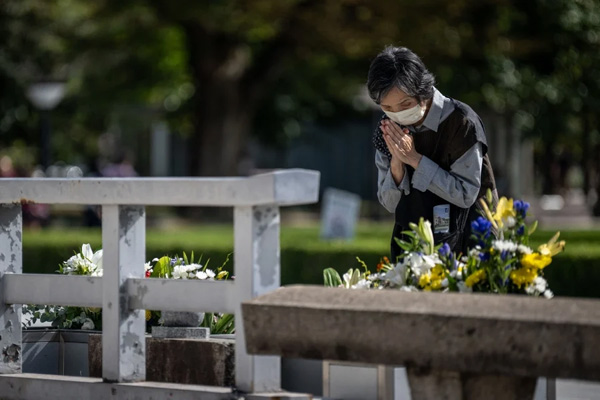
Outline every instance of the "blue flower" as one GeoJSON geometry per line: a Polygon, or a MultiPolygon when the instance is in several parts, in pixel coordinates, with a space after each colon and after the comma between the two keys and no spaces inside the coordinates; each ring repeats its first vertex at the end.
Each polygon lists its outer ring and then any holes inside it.
{"type": "Polygon", "coordinates": [[[488,261],[490,258],[490,254],[486,252],[487,253],[480,253],[479,256],[480,260],[484,262],[484,261],[488,261]]]}
{"type": "Polygon", "coordinates": [[[442,247],[438,250],[441,257],[446,257],[450,254],[451,250],[449,245],[447,244],[449,243],[444,243],[442,247]]]}
{"type": "Polygon", "coordinates": [[[515,200],[513,204],[514,209],[517,213],[518,214],[522,216],[522,218],[525,218],[530,205],[528,202],[520,201],[522,200],[515,200]]]}
{"type": "Polygon", "coordinates": [[[485,218],[480,216],[476,220],[471,223],[471,228],[474,233],[479,235],[484,236],[489,232],[492,226],[491,222],[489,221],[485,218]]]}
{"type": "Polygon", "coordinates": [[[522,225],[518,228],[517,233],[517,235],[521,236],[524,235],[525,231],[525,227],[526,226],[522,225]]]}
{"type": "Polygon", "coordinates": [[[501,252],[501,259],[505,262],[509,255],[509,252],[505,250],[501,252]]]}

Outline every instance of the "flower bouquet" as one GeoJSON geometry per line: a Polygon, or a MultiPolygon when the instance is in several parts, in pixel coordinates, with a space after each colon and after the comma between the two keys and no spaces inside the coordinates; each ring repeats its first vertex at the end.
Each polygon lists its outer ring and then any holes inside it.
{"type": "MultiPolygon", "coordinates": [[[[24,325],[29,326],[38,321],[45,322],[51,322],[52,327],[60,329],[84,329],[89,330],[102,329],[102,308],[89,308],[65,306],[37,305],[23,305],[23,313],[31,317],[24,325]]],[[[206,280],[224,280],[229,278],[229,272],[223,269],[229,260],[229,255],[223,264],[215,270],[208,269],[209,260],[202,266],[202,257],[195,262],[193,251],[189,259],[184,252],[183,257],[174,257],[164,256],[145,263],[145,278],[189,279],[206,280]]],[[[81,250],[59,266],[58,273],[68,275],[103,276],[102,249],[94,252],[89,244],[84,244],[81,250]]],[[[210,328],[212,334],[233,333],[235,329],[233,315],[229,314],[217,314],[205,313],[200,326],[210,328]]],[[[146,310],[146,317],[147,332],[154,326],[162,324],[161,312],[146,310]]]]}
{"type": "MultiPolygon", "coordinates": [[[[202,260],[202,255],[195,263],[194,258],[194,254],[192,251],[190,259],[184,252],[182,257],[176,256],[172,258],[167,256],[156,258],[145,264],[146,277],[151,278],[183,279],[204,280],[225,280],[229,278],[229,272],[223,269],[229,260],[229,254],[221,266],[215,270],[208,269],[209,261],[208,259],[204,265],[201,264],[202,260]]],[[[202,313],[200,327],[209,327],[212,334],[230,334],[235,332],[234,316],[232,314],[210,313],[202,313]]],[[[146,317],[148,331],[152,325],[153,326],[161,324],[164,322],[160,311],[154,311],[146,310],[146,317]]]]}
{"type": "MultiPolygon", "coordinates": [[[[59,329],[80,329],[87,330],[102,329],[102,316],[100,308],[91,308],[64,306],[38,305],[23,305],[22,310],[23,314],[32,316],[25,325],[30,326],[39,320],[42,322],[51,322],[52,327],[59,329]]],[[[94,252],[89,244],[83,244],[81,250],[81,252],[77,253],[59,266],[58,273],[65,275],[81,275],[101,277],[103,274],[102,258],[103,254],[102,249],[94,252]]]]}
{"type": "Polygon", "coordinates": [[[395,239],[404,252],[395,264],[384,257],[377,266],[377,271],[372,273],[360,259],[363,269],[351,269],[341,277],[333,268],[324,269],[324,280],[326,286],[353,288],[399,289],[405,291],[437,291],[503,293],[517,293],[552,298],[553,294],[543,276],[544,268],[550,264],[553,256],[564,250],[565,241],[558,241],[558,232],[546,243],[534,250],[529,245],[529,237],[536,230],[537,222],[527,226],[526,220],[529,204],[524,201],[501,198],[495,210],[491,210],[491,192],[484,199],[480,199],[484,214],[473,221],[471,226],[475,245],[467,254],[454,254],[446,243],[435,246],[430,222],[421,219],[418,224],[410,224],[411,231],[403,232],[409,240],[404,241],[395,239]]]}

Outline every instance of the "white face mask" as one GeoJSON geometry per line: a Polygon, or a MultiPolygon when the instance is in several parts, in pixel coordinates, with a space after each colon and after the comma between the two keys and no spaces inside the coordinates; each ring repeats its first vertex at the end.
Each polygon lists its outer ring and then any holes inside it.
{"type": "Polygon", "coordinates": [[[392,112],[384,111],[387,116],[393,121],[401,125],[410,125],[414,124],[423,118],[425,111],[425,107],[422,107],[419,103],[412,108],[405,110],[397,112],[392,112]]]}

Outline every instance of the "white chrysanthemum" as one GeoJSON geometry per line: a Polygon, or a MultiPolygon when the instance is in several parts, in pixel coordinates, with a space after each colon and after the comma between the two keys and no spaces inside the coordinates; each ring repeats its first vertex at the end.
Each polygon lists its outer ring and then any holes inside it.
{"type": "Polygon", "coordinates": [[[352,289],[369,289],[371,284],[371,282],[365,279],[360,279],[356,284],[351,286],[352,289]]]}
{"type": "Polygon", "coordinates": [[[183,266],[188,273],[193,272],[195,273],[197,270],[201,270],[203,268],[202,265],[193,263],[191,264],[185,265],[183,266]]]}
{"type": "Polygon", "coordinates": [[[407,255],[404,259],[402,265],[409,266],[417,278],[424,274],[429,272],[436,264],[440,264],[441,262],[437,253],[430,255],[422,255],[416,252],[412,252],[407,255]]]}
{"type": "Polygon", "coordinates": [[[206,269],[205,271],[209,279],[214,279],[216,275],[215,272],[210,269],[206,269]]]}
{"type": "Polygon", "coordinates": [[[385,279],[386,274],[384,273],[372,273],[374,274],[370,274],[367,278],[368,280],[373,281],[378,280],[385,279]]]}
{"type": "Polygon", "coordinates": [[[543,293],[543,294],[545,298],[550,299],[554,297],[554,296],[553,292],[549,289],[547,290],[543,293]]]}
{"type": "Polygon", "coordinates": [[[402,286],[400,289],[401,291],[412,292],[419,292],[419,289],[414,286],[410,285],[406,286],[402,286]]]}
{"type": "Polygon", "coordinates": [[[480,249],[481,250],[479,246],[476,246],[476,247],[470,250],[469,253],[469,257],[478,257],[480,253],[480,249]]]}
{"type": "Polygon", "coordinates": [[[102,277],[103,275],[103,270],[101,269],[96,269],[92,271],[90,275],[93,277],[102,277]]]}
{"type": "Polygon", "coordinates": [[[530,285],[525,288],[526,293],[530,295],[538,296],[544,294],[548,287],[547,282],[544,278],[540,277],[536,277],[530,285]]]}
{"type": "Polygon", "coordinates": [[[522,254],[530,254],[534,251],[531,248],[525,245],[519,244],[517,250],[522,254]]]}
{"type": "Polygon", "coordinates": [[[208,278],[208,274],[206,272],[202,271],[198,271],[194,274],[189,274],[191,275],[195,278],[200,280],[204,280],[208,278]]]}
{"type": "Polygon", "coordinates": [[[534,284],[537,291],[541,293],[545,291],[547,287],[547,282],[543,277],[539,277],[539,276],[535,278],[533,284],[534,284]]]}
{"type": "Polygon", "coordinates": [[[188,277],[188,273],[185,266],[180,265],[176,265],[173,269],[172,276],[173,279],[187,279],[188,277]]]}
{"type": "Polygon", "coordinates": [[[511,241],[505,240],[494,240],[492,243],[492,247],[500,252],[505,251],[513,252],[517,250],[518,246],[517,244],[511,241]]]}

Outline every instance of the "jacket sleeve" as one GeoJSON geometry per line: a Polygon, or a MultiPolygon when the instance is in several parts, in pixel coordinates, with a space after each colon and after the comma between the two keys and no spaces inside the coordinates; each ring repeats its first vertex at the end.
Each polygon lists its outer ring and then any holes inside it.
{"type": "Polygon", "coordinates": [[[449,171],[444,170],[440,166],[430,159],[423,156],[412,178],[412,188],[423,192],[428,190],[458,207],[465,208],[472,206],[475,202],[481,186],[481,176],[483,160],[483,152],[481,143],[477,142],[452,164],[449,171]]]}
{"type": "Polygon", "coordinates": [[[391,213],[395,212],[396,207],[402,196],[410,193],[410,183],[406,171],[400,185],[396,185],[390,170],[390,161],[387,156],[383,155],[380,151],[376,151],[375,158],[375,162],[378,172],[378,189],[377,193],[379,202],[391,213]]]}

